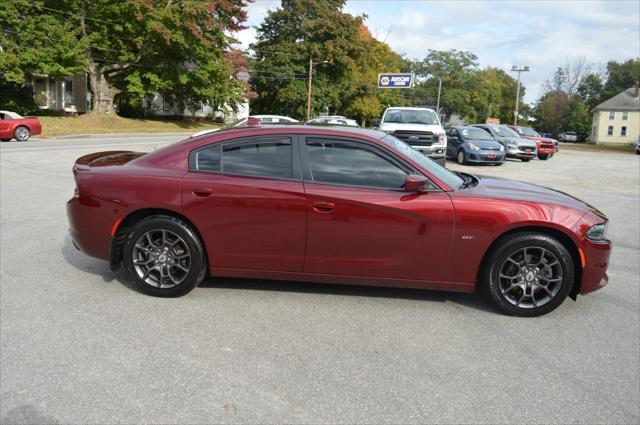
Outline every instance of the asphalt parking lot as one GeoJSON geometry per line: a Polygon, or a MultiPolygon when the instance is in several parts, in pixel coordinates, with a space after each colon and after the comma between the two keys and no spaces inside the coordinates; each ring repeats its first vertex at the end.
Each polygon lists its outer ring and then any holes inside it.
{"type": "Polygon", "coordinates": [[[98,150],[127,149],[149,151],[181,137],[157,137],[4,143],[0,145],[0,350],[0,423],[331,423],[639,423],[640,415],[640,155],[563,150],[549,161],[509,162],[501,167],[482,166],[464,167],[448,162],[451,168],[530,181],[566,191],[601,209],[611,220],[609,234],[614,243],[609,285],[602,290],[566,303],[551,314],[537,319],[516,319],[493,312],[476,296],[413,290],[331,286],[251,280],[211,279],[182,299],[156,299],[132,291],[122,272],[111,273],[106,263],[76,252],[67,235],[66,201],[72,196],[74,185],[71,167],[76,157],[98,150]]]}

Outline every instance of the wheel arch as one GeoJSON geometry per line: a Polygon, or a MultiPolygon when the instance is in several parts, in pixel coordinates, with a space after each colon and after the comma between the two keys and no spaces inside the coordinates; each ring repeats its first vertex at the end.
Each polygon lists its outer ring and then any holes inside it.
{"type": "Polygon", "coordinates": [[[136,224],[145,219],[154,216],[167,216],[175,218],[187,224],[195,233],[199,239],[204,251],[204,261],[208,264],[208,257],[206,245],[199,230],[195,224],[184,215],[176,211],[162,208],[143,208],[131,212],[126,215],[119,224],[110,244],[109,253],[109,260],[111,269],[115,270],[120,267],[122,260],[122,254],[125,240],[130,231],[134,228],[136,224]]]}
{"type": "Polygon", "coordinates": [[[582,279],[582,275],[581,258],[576,244],[570,235],[560,230],[550,227],[531,225],[514,228],[504,232],[496,237],[486,251],[480,263],[476,278],[477,282],[490,254],[504,237],[520,233],[531,232],[541,233],[556,239],[568,250],[572,258],[574,269],[574,281],[569,296],[575,301],[580,290],[582,279]]]}

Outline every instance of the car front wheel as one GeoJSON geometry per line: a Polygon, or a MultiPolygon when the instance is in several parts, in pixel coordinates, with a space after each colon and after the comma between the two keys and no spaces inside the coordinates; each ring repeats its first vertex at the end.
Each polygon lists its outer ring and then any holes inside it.
{"type": "Polygon", "coordinates": [[[538,157],[540,160],[546,160],[550,158],[551,156],[551,154],[539,154],[538,157]]]}
{"type": "Polygon", "coordinates": [[[14,136],[17,141],[28,141],[30,137],[30,132],[28,128],[24,126],[20,126],[16,128],[14,132],[14,136]]]}
{"type": "Polygon", "coordinates": [[[543,315],[555,309],[565,300],[571,289],[574,279],[574,267],[572,257],[565,247],[556,239],[544,234],[525,232],[506,236],[495,244],[495,248],[489,253],[479,276],[479,288],[492,304],[505,313],[516,316],[531,317],[543,315]]]}
{"type": "Polygon", "coordinates": [[[466,162],[465,158],[465,154],[464,150],[460,149],[458,152],[457,157],[457,162],[462,165],[464,165],[466,162]]]}
{"type": "Polygon", "coordinates": [[[206,261],[203,246],[198,236],[192,228],[177,218],[166,216],[155,216],[140,221],[129,234],[124,245],[123,258],[123,265],[131,277],[135,285],[140,291],[154,296],[169,297],[181,296],[189,292],[202,281],[206,273],[206,261]]]}

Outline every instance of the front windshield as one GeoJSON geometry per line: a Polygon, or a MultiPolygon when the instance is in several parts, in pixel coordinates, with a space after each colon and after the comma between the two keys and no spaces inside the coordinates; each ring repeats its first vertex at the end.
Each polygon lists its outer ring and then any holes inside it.
{"type": "Polygon", "coordinates": [[[461,187],[464,182],[462,178],[436,163],[426,156],[410,147],[409,145],[402,141],[391,135],[387,135],[381,140],[393,149],[401,152],[426,169],[439,180],[448,185],[449,187],[457,189],[461,187]]]}
{"type": "Polygon", "coordinates": [[[470,140],[486,140],[488,141],[493,140],[492,136],[487,132],[481,129],[477,128],[464,128],[459,130],[464,138],[470,140]]]}
{"type": "Polygon", "coordinates": [[[427,109],[388,109],[384,116],[383,121],[385,123],[396,123],[417,124],[438,125],[439,123],[435,112],[427,109]]]}
{"type": "Polygon", "coordinates": [[[532,129],[531,128],[523,127],[519,127],[517,132],[524,136],[536,137],[540,137],[540,135],[532,129]]]}
{"type": "Polygon", "coordinates": [[[491,128],[498,136],[503,137],[512,137],[519,138],[520,136],[515,132],[509,128],[504,126],[491,126],[491,128]]]}

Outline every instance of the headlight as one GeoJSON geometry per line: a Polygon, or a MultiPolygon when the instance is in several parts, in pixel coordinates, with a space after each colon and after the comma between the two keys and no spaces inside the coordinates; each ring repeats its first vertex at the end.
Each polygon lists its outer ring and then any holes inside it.
{"type": "Polygon", "coordinates": [[[511,151],[517,151],[518,149],[516,145],[510,144],[509,143],[508,148],[511,151]]]}
{"type": "Polygon", "coordinates": [[[481,148],[470,142],[469,141],[468,145],[472,150],[476,151],[480,151],[481,149],[481,148]]]}
{"type": "Polygon", "coordinates": [[[588,239],[592,241],[605,241],[607,232],[607,223],[601,223],[592,226],[585,234],[588,239]]]}
{"type": "Polygon", "coordinates": [[[437,143],[436,141],[435,145],[445,145],[446,143],[446,136],[443,134],[438,134],[437,137],[437,143]]]}

